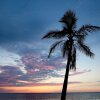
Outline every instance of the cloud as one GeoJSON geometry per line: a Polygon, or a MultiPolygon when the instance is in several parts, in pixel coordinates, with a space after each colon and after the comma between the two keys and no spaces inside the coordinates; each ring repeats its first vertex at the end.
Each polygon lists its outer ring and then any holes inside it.
{"type": "MultiPolygon", "coordinates": [[[[0,88],[0,93],[9,93],[10,91],[9,89],[3,88],[2,87],[0,88]]],[[[1,96],[1,95],[0,95],[1,96]]],[[[1,97],[2,98],[2,97],[1,97]]]]}
{"type": "Polygon", "coordinates": [[[62,64],[63,61],[64,60],[59,57],[53,57],[52,59],[48,59],[47,56],[47,55],[35,53],[27,53],[29,54],[25,54],[22,58],[22,61],[26,67],[25,67],[29,74],[30,72],[30,74],[34,73],[34,70],[33,71],[32,73],[32,69],[38,69],[39,70],[35,73],[38,73],[39,76],[39,73],[41,77],[41,74],[45,75],[46,73],[46,76],[50,75],[50,76],[54,74],[55,70],[59,70],[65,67],[63,63],[62,64]]]}
{"type": "MultiPolygon", "coordinates": [[[[18,81],[21,85],[21,82],[23,84],[27,84],[24,86],[19,85],[21,86],[14,86],[8,87],[10,86],[3,87],[5,86],[0,87],[0,93],[13,93],[18,92],[23,93],[24,92],[29,92],[29,94],[31,90],[35,90],[32,92],[37,92],[35,91],[38,86],[40,90],[42,86],[43,87],[46,87],[47,90],[47,86],[51,88],[58,87],[56,88],[60,87],[59,88],[63,86],[63,83],[33,83],[31,82],[18,80],[18,81]],[[28,91],[27,90],[28,88],[28,91]],[[21,90],[21,91],[20,92],[20,90],[21,90]],[[25,91],[25,90],[26,90],[27,91],[25,91]]],[[[72,81],[72,82],[67,83],[71,85],[76,84],[82,84],[82,82],[74,81],[76,82],[72,81]]],[[[44,89],[43,90],[44,92],[44,89]]]]}
{"type": "Polygon", "coordinates": [[[70,74],[69,75],[69,76],[73,76],[86,73],[89,72],[91,72],[91,70],[85,70],[79,71],[79,70],[70,74]]]}
{"type": "Polygon", "coordinates": [[[4,50],[8,52],[11,52],[16,54],[20,56],[22,56],[27,53],[40,53],[38,54],[42,53],[46,53],[47,46],[45,43],[44,45],[42,41],[40,42],[32,41],[34,42],[26,42],[28,43],[22,42],[17,42],[9,43],[1,44],[0,46],[1,46],[0,50],[2,48],[4,50]]]}
{"type": "MultiPolygon", "coordinates": [[[[58,56],[52,57],[52,59],[47,59],[47,56],[43,54],[35,53],[27,53],[29,54],[25,54],[22,58],[22,61],[26,67],[24,68],[26,69],[28,74],[30,75],[34,75],[33,76],[35,75],[34,80],[36,78],[43,80],[41,79],[44,78],[44,80],[49,78],[47,77],[64,77],[65,69],[65,63],[63,63],[65,60],[58,56]]],[[[77,70],[77,71],[70,74],[69,76],[73,76],[89,72],[91,72],[91,70],[84,70],[80,71],[82,70],[77,70]]]]}
{"type": "Polygon", "coordinates": [[[20,77],[19,76],[23,75],[22,71],[17,67],[11,66],[0,66],[0,72],[1,70],[0,77],[0,86],[11,86],[16,84],[16,80],[20,77]]]}
{"type": "Polygon", "coordinates": [[[68,82],[68,84],[81,84],[83,82],[75,81],[71,81],[73,82],[68,82]]]}
{"type": "MultiPolygon", "coordinates": [[[[14,61],[16,62],[16,66],[7,65],[1,66],[0,67],[0,80],[1,78],[0,83],[1,81],[0,85],[3,86],[23,86],[35,84],[42,81],[43,80],[47,80],[51,77],[60,78],[58,77],[62,78],[64,77],[65,69],[65,65],[67,65],[63,62],[65,62],[65,59],[63,59],[59,56],[57,55],[53,56],[49,59],[47,58],[47,54],[42,52],[43,51],[42,49],[40,53],[37,49],[33,49],[31,52],[31,45],[30,48],[29,47],[28,52],[23,52],[23,54],[21,54],[20,59],[15,59],[14,61]]],[[[90,70],[82,70],[84,71],[77,70],[77,71],[70,74],[69,76],[73,76],[85,73],[92,71],[90,70]]]]}
{"type": "MultiPolygon", "coordinates": [[[[18,81],[21,83],[26,83],[28,87],[29,86],[34,86],[32,87],[39,86],[62,86],[64,84],[62,83],[36,83],[25,81],[18,81]]],[[[73,82],[68,82],[68,84],[81,84],[83,82],[75,81],[71,81],[73,82]]]]}
{"type": "MultiPolygon", "coordinates": [[[[57,65],[58,63],[56,62],[61,60],[58,58],[60,57],[55,57],[51,60],[46,58],[48,57],[47,56],[42,54],[36,53],[29,53],[25,54],[20,60],[22,61],[16,60],[14,61],[18,64],[15,66],[8,65],[0,66],[0,85],[3,86],[8,86],[6,85],[11,86],[11,85],[15,86],[13,85],[18,86],[23,86],[27,85],[26,83],[22,83],[21,81],[25,82],[26,81],[30,83],[30,82],[35,83],[40,82],[42,80],[46,80],[51,77],[55,75],[55,70],[61,69],[61,67],[60,62],[59,62],[59,66],[57,65]],[[20,64],[21,61],[21,66],[20,64]]],[[[55,76],[58,77],[58,76],[59,75],[55,76]]]]}

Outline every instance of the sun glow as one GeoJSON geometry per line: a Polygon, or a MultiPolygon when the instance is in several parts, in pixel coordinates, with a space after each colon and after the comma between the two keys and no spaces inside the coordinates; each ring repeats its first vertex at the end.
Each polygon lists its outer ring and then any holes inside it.
{"type": "MultiPolygon", "coordinates": [[[[18,86],[4,87],[0,87],[0,89],[5,91],[6,89],[6,92],[13,93],[57,93],[61,92],[62,88],[62,84],[52,84],[54,85],[50,84],[52,85],[48,84],[49,85],[44,84],[38,85],[40,84],[33,86],[22,86],[24,87],[20,86],[18,88],[18,86]]],[[[68,92],[100,92],[100,84],[96,83],[98,84],[93,83],[92,82],[90,87],[89,84],[91,83],[77,83],[79,84],[75,83],[73,84],[68,84],[68,92]]]]}
{"type": "Polygon", "coordinates": [[[9,91],[11,93],[27,93],[25,92],[30,93],[46,93],[59,92],[61,90],[61,86],[32,86],[34,87],[30,86],[32,87],[1,87],[0,89],[9,91]]]}

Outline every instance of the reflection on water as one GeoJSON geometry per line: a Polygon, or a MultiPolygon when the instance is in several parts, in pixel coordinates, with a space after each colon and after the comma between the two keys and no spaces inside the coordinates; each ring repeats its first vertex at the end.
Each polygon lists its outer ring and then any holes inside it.
{"type": "MultiPolygon", "coordinates": [[[[39,94],[25,93],[1,93],[0,96],[0,100],[60,100],[61,93],[60,95],[60,93],[56,93],[52,94],[54,93],[48,94],[49,93],[43,94],[39,94]]],[[[68,93],[67,95],[67,99],[65,100],[100,100],[100,93],[68,93]]]]}

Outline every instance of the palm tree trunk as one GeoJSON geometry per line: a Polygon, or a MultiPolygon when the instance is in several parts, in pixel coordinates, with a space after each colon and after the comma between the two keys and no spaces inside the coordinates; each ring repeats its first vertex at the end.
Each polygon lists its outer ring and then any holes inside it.
{"type": "Polygon", "coordinates": [[[72,45],[69,51],[67,63],[66,68],[65,79],[64,80],[62,92],[61,96],[61,100],[66,100],[66,94],[68,81],[69,69],[70,62],[71,58],[71,55],[72,45]]]}

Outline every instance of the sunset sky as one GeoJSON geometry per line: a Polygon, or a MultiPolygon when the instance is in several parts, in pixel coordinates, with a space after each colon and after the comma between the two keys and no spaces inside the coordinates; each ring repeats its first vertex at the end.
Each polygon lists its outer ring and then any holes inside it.
{"type": "MultiPolygon", "coordinates": [[[[67,60],[62,58],[60,50],[56,50],[56,52],[52,54],[51,58],[47,58],[50,46],[54,41],[50,40],[41,40],[41,39],[48,31],[62,28],[62,24],[59,21],[66,11],[70,9],[74,10],[78,19],[77,27],[79,28],[81,25],[86,24],[90,24],[100,26],[100,0],[0,0],[0,93],[13,93],[17,92],[20,93],[24,92],[29,93],[46,93],[61,92],[65,72],[65,68],[67,61],[67,60]]],[[[75,72],[71,71],[69,75],[69,76],[68,92],[100,92],[100,32],[97,32],[89,34],[89,37],[87,37],[86,42],[91,48],[95,55],[96,56],[92,59],[89,58],[79,52],[77,52],[77,68],[75,72]]]]}

